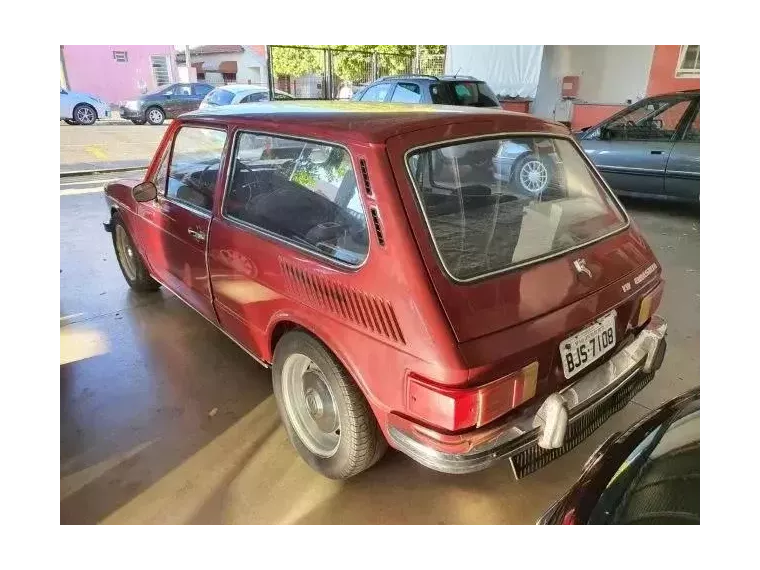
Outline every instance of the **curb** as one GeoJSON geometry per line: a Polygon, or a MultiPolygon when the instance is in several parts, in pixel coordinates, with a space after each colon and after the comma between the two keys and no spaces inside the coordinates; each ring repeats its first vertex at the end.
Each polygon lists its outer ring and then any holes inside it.
{"type": "Polygon", "coordinates": [[[60,178],[91,175],[95,174],[123,172],[145,170],[150,166],[146,164],[147,165],[142,165],[126,167],[109,167],[85,170],[72,171],[60,172],[60,178]]]}

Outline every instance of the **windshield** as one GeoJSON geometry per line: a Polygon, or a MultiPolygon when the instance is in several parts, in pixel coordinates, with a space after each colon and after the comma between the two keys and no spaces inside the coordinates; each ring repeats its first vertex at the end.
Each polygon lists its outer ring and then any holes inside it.
{"type": "Polygon", "coordinates": [[[542,136],[517,136],[509,138],[465,142],[414,152],[408,156],[408,166],[434,242],[444,268],[456,281],[468,281],[559,253],[602,237],[624,227],[626,223],[625,216],[592,172],[574,145],[565,139],[542,136]]]}
{"type": "Polygon", "coordinates": [[[432,84],[430,90],[433,103],[438,104],[444,104],[464,106],[487,107],[500,107],[497,97],[486,83],[482,82],[468,81],[457,81],[455,82],[443,82],[432,84]]]}
{"type": "Polygon", "coordinates": [[[233,99],[235,95],[233,92],[223,89],[214,89],[207,97],[207,102],[208,104],[221,106],[230,104],[233,99]]]}

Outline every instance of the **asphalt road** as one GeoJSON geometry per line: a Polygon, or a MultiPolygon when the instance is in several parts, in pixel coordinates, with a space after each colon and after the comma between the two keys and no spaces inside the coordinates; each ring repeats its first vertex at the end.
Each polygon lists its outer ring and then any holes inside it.
{"type": "Polygon", "coordinates": [[[166,291],[144,296],[133,294],[124,282],[113,254],[111,238],[101,227],[107,215],[100,187],[109,176],[96,179],[66,179],[61,189],[61,523],[129,523],[531,523],[574,481],[589,453],[613,431],[623,429],[656,405],[699,384],[699,213],[674,207],[629,202],[629,209],[662,262],[668,282],[661,312],[669,321],[669,350],[659,376],[627,406],[575,450],[536,473],[516,483],[506,462],[483,472],[464,476],[443,475],[426,469],[394,451],[368,472],[348,482],[329,481],[312,472],[291,448],[276,413],[269,374],[210,324],[166,291]]]}

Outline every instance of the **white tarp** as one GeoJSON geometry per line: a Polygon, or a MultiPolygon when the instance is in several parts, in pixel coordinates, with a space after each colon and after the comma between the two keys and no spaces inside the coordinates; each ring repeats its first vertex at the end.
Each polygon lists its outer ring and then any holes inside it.
{"type": "Polygon", "coordinates": [[[535,98],[537,90],[543,52],[543,45],[449,45],[446,52],[445,71],[446,75],[467,75],[486,81],[496,94],[505,97],[535,98]]]}

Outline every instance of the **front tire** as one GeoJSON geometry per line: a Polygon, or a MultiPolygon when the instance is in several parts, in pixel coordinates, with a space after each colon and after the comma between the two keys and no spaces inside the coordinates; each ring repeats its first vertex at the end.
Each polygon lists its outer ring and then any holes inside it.
{"type": "Polygon", "coordinates": [[[165,118],[165,112],[159,107],[153,107],[149,108],[146,112],[146,119],[149,124],[156,126],[160,125],[164,122],[165,118]]]}
{"type": "Polygon", "coordinates": [[[111,220],[113,245],[121,271],[130,288],[139,292],[150,292],[157,291],[161,285],[151,277],[122,219],[118,214],[114,214],[111,220]]]}
{"type": "Polygon", "coordinates": [[[97,119],[97,112],[93,106],[86,104],[79,104],[74,108],[73,117],[77,124],[84,125],[93,125],[97,119]]]}
{"type": "Polygon", "coordinates": [[[387,449],[387,443],[368,403],[359,388],[334,355],[317,339],[303,331],[290,331],[282,337],[275,348],[273,360],[273,385],[279,412],[291,442],[299,454],[314,470],[331,479],[347,479],[369,468],[380,459],[387,449]]]}

